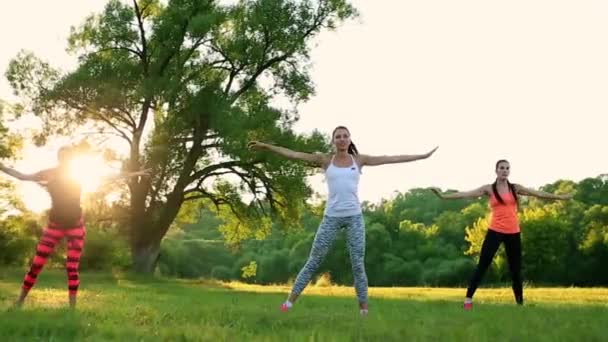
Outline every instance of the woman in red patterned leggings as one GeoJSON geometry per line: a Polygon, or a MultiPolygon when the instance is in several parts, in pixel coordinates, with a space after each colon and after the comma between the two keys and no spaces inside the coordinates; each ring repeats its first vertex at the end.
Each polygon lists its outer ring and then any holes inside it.
{"type": "MultiPolygon", "coordinates": [[[[36,248],[36,254],[32,262],[30,269],[25,275],[21,293],[16,303],[17,306],[21,306],[30,290],[34,285],[38,276],[55,247],[63,238],[67,238],[67,248],[66,269],[68,277],[69,300],[71,308],[76,306],[76,297],[79,285],[79,262],[84,246],[85,234],[85,226],[80,203],[81,197],[81,185],[70,176],[69,165],[73,155],[71,147],[62,147],[58,153],[58,163],[56,167],[31,174],[24,174],[0,164],[0,170],[11,176],[24,181],[34,181],[46,187],[51,197],[51,206],[48,223],[36,248]]],[[[140,171],[115,176],[110,179],[114,180],[130,177],[147,175],[147,171],[140,171]]]]}

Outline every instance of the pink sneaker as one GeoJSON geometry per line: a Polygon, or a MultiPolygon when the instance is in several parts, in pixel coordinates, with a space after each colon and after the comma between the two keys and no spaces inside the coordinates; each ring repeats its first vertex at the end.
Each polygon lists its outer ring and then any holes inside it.
{"type": "Polygon", "coordinates": [[[473,306],[473,303],[472,302],[468,303],[465,302],[463,306],[464,308],[464,310],[472,310],[473,306]]]}
{"type": "Polygon", "coordinates": [[[286,303],[282,303],[280,307],[280,311],[285,312],[287,312],[291,309],[290,308],[286,303]]]}

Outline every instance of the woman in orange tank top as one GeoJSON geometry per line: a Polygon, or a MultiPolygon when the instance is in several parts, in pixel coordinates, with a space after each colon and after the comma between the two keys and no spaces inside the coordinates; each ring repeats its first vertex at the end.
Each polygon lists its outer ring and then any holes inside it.
{"type": "Polygon", "coordinates": [[[476,269],[469,282],[464,305],[467,310],[472,308],[472,298],[481,280],[491,263],[501,243],[504,243],[512,281],[512,288],[517,304],[523,305],[523,284],[521,276],[521,245],[520,228],[518,216],[518,195],[532,196],[547,199],[570,199],[573,195],[557,195],[527,188],[517,184],[510,183],[508,179],[510,172],[510,163],[505,160],[499,160],[496,164],[495,170],[497,179],[493,184],[488,184],[471,191],[446,194],[441,193],[439,189],[431,188],[440,198],[447,199],[475,198],[488,195],[492,213],[491,222],[482,245],[479,261],[476,269]]]}

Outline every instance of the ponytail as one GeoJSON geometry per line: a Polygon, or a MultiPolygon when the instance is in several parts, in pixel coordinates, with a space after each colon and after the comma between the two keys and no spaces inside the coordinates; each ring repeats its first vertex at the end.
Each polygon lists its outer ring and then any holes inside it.
{"type": "Polygon", "coordinates": [[[348,147],[348,153],[355,156],[359,154],[358,150],[355,145],[352,141],[348,147]]]}
{"type": "Polygon", "coordinates": [[[505,204],[504,200],[502,198],[498,192],[497,189],[497,182],[495,181],[492,185],[492,187],[493,193],[495,197],[501,204],[505,204]]]}
{"type": "MultiPolygon", "coordinates": [[[[515,187],[515,184],[511,183],[508,180],[507,183],[509,189],[513,196],[517,205],[519,206],[519,201],[515,187]]],[[[492,187],[493,193],[496,198],[501,204],[505,204],[504,200],[502,198],[498,192],[497,187],[497,182],[495,181],[492,185],[492,187]]]]}
{"type": "Polygon", "coordinates": [[[517,205],[518,207],[519,205],[519,200],[515,186],[515,184],[511,183],[507,180],[507,183],[512,194],[514,198],[517,205]]]}
{"type": "MultiPolygon", "coordinates": [[[[518,198],[516,189],[514,184],[510,183],[507,179],[507,183],[509,190],[512,194],[514,198],[517,205],[518,207],[519,205],[519,198],[518,198]]],[[[493,193],[496,198],[501,204],[505,204],[504,200],[501,197],[497,190],[497,185],[496,187],[497,182],[495,181],[492,185],[492,187],[493,193]]],[[[502,159],[497,161],[495,165],[495,169],[497,170],[500,164],[504,162],[508,163],[507,159],[502,159]]]]}

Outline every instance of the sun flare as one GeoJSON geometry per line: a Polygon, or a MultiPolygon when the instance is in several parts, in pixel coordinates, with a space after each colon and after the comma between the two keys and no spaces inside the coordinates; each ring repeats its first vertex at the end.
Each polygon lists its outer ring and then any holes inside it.
{"type": "Polygon", "coordinates": [[[102,183],[104,177],[106,177],[114,173],[110,166],[103,159],[101,155],[97,154],[82,154],[74,156],[70,163],[69,170],[70,177],[77,181],[82,187],[83,193],[88,193],[96,191],[102,183]]]}
{"type": "MultiPolygon", "coordinates": [[[[111,175],[116,173],[100,154],[86,153],[88,154],[79,154],[73,157],[69,167],[69,175],[79,183],[82,187],[83,194],[94,192],[99,189],[104,177],[111,175]]],[[[18,183],[18,190],[25,205],[28,209],[38,213],[42,212],[51,206],[50,198],[44,189],[35,183],[27,182],[18,183]]]]}

